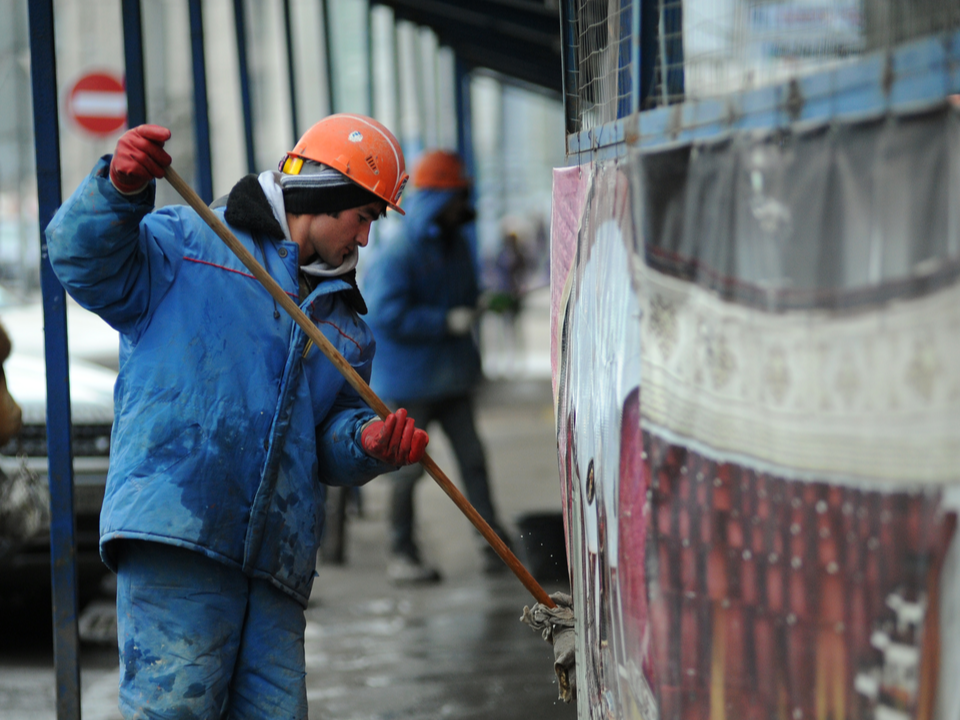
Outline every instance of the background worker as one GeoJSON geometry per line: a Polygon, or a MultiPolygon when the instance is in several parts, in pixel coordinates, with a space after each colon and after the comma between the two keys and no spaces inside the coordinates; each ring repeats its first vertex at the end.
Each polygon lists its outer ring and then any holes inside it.
{"type": "MultiPolygon", "coordinates": [[[[124,133],[113,156],[105,156],[56,214],[46,231],[51,264],[64,286],[80,304],[97,313],[122,334],[109,474],[101,516],[101,556],[118,575],[117,605],[120,658],[120,707],[124,717],[307,718],[302,613],[311,591],[324,516],[324,485],[356,485],[421,458],[428,438],[401,409],[380,422],[327,359],[192,209],[178,205],[154,211],[155,181],[171,162],[162,146],[170,131],[146,124],[124,133]]],[[[275,171],[243,177],[216,212],[363,378],[369,378],[374,338],[360,316],[366,309],[353,277],[359,249],[367,244],[370,224],[397,204],[406,178],[402,153],[394,136],[376,121],[360,116],[335,114],[312,126],[275,171]]]]}
{"type": "MultiPolygon", "coordinates": [[[[370,305],[370,324],[377,338],[380,359],[373,371],[372,387],[393,406],[403,405],[423,428],[438,421],[452,444],[469,502],[506,542],[507,538],[499,527],[490,491],[485,453],[474,423],[473,393],[481,377],[480,355],[471,331],[477,318],[478,285],[472,252],[461,232],[464,225],[476,217],[469,198],[469,182],[460,159],[455,153],[437,150],[425,152],[415,168],[411,180],[416,192],[406,205],[407,214],[399,233],[378,253],[366,272],[364,286],[370,305]]],[[[414,489],[423,469],[413,465],[393,474],[390,515],[391,555],[387,576],[396,583],[439,581],[439,572],[423,562],[414,534],[414,489]]],[[[484,543],[484,569],[493,572],[506,568],[498,556],[484,543]]]]}
{"type": "Polygon", "coordinates": [[[495,258],[493,266],[492,288],[481,301],[486,310],[493,313],[497,316],[500,333],[501,372],[508,372],[518,365],[521,359],[521,339],[517,330],[518,319],[523,305],[526,278],[529,271],[529,264],[517,229],[510,229],[503,236],[501,247],[495,258]]]}

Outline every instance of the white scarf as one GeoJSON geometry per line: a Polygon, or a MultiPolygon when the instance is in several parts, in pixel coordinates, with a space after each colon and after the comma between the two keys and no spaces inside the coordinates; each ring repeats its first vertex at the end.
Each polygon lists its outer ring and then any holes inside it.
{"type": "MultiPolygon", "coordinates": [[[[282,190],[280,182],[281,173],[273,170],[263,171],[257,178],[271,207],[275,218],[279,223],[287,241],[292,242],[289,227],[287,222],[282,190]]],[[[323,277],[336,277],[347,273],[356,268],[359,255],[358,248],[355,248],[351,254],[337,267],[332,267],[318,258],[309,264],[301,267],[301,271],[312,276],[323,277]]]]}

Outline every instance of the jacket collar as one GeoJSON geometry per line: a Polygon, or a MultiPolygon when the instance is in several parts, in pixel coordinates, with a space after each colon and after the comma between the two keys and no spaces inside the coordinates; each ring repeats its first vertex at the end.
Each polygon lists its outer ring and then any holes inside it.
{"type": "Polygon", "coordinates": [[[284,240],[284,232],[275,217],[256,175],[251,174],[244,177],[232,188],[226,202],[225,220],[231,225],[255,234],[278,240],[284,240]]]}
{"type": "MultiPolygon", "coordinates": [[[[253,234],[279,241],[284,241],[285,237],[283,230],[276,218],[259,182],[257,175],[252,174],[244,177],[234,186],[225,202],[221,200],[214,203],[214,208],[226,204],[224,218],[228,224],[253,234]]],[[[367,307],[357,285],[356,269],[330,280],[343,280],[349,287],[342,291],[343,298],[352,309],[360,315],[367,315],[367,307]]],[[[311,292],[326,278],[305,275],[311,292]]]]}

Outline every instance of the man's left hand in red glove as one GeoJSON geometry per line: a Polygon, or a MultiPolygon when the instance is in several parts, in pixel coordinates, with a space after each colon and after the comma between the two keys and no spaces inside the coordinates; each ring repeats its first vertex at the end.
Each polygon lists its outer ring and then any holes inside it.
{"type": "Polygon", "coordinates": [[[397,466],[412,464],[420,461],[425,453],[425,449],[429,441],[429,435],[423,430],[415,427],[414,419],[407,417],[407,411],[401,408],[386,416],[384,420],[375,420],[367,424],[361,432],[361,444],[365,451],[370,455],[387,463],[397,466]]]}

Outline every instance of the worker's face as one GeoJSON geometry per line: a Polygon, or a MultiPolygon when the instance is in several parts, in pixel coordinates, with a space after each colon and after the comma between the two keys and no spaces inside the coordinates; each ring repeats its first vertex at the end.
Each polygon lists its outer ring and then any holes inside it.
{"type": "Polygon", "coordinates": [[[470,201],[470,192],[468,188],[464,188],[453,196],[441,210],[436,217],[437,225],[446,230],[454,230],[476,219],[476,213],[470,201]]]}
{"type": "Polygon", "coordinates": [[[332,267],[337,267],[358,248],[367,246],[371,224],[384,213],[386,205],[381,201],[376,201],[360,207],[341,211],[335,216],[323,214],[287,215],[291,238],[300,248],[299,265],[306,265],[318,258],[332,267]]]}

